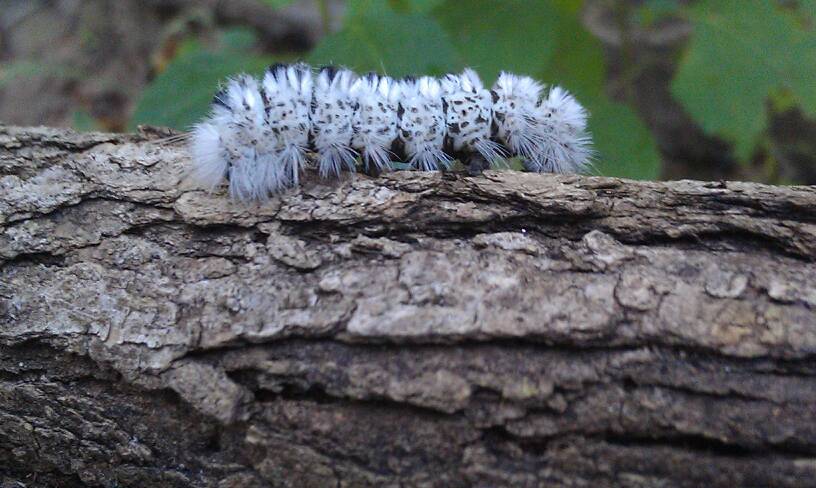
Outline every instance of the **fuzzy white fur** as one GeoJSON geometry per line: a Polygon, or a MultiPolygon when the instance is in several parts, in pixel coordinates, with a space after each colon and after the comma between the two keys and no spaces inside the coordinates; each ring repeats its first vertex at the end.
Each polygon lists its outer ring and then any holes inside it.
{"type": "Polygon", "coordinates": [[[451,140],[452,149],[457,152],[474,151],[479,154],[492,166],[498,166],[504,159],[504,154],[500,145],[491,140],[492,104],[492,97],[489,91],[485,89],[478,75],[474,70],[467,68],[459,75],[449,74],[442,78],[441,82],[444,93],[443,98],[446,108],[447,137],[451,140]]]}
{"type": "Polygon", "coordinates": [[[226,100],[231,109],[231,116],[225,119],[225,128],[229,166],[230,195],[237,200],[252,200],[264,198],[267,194],[265,183],[267,169],[265,162],[266,157],[270,151],[270,142],[263,136],[264,124],[264,113],[263,104],[257,80],[251,76],[241,75],[229,81],[226,86],[226,100]]]}
{"type": "Polygon", "coordinates": [[[351,89],[351,95],[357,100],[358,106],[354,119],[354,134],[352,138],[352,147],[359,152],[366,169],[371,165],[378,170],[391,170],[391,156],[390,149],[398,134],[398,109],[401,92],[399,83],[389,77],[370,74],[356,80],[351,89]]]}
{"type": "Polygon", "coordinates": [[[356,101],[351,93],[351,87],[357,76],[349,70],[343,69],[324,68],[318,74],[313,97],[313,105],[311,115],[312,131],[314,148],[318,155],[318,171],[323,178],[338,177],[343,169],[354,172],[356,153],[350,146],[353,133],[353,123],[356,101]]]}
{"type": "Polygon", "coordinates": [[[426,76],[415,80],[403,80],[401,84],[402,97],[400,102],[402,113],[400,124],[400,138],[403,143],[408,162],[416,169],[427,171],[449,168],[453,159],[443,151],[446,130],[445,115],[442,100],[442,88],[439,81],[431,77],[426,76]]]}
{"type": "Polygon", "coordinates": [[[192,132],[190,145],[192,158],[194,163],[191,169],[191,176],[208,191],[212,191],[221,184],[228,171],[227,151],[223,140],[226,136],[223,130],[223,125],[211,121],[201,123],[195,126],[192,132]]]}
{"type": "Polygon", "coordinates": [[[270,170],[267,175],[267,187],[271,193],[282,187],[298,185],[300,174],[305,166],[311,125],[310,118],[310,111],[313,88],[313,79],[311,68],[303,63],[290,66],[274,66],[266,72],[263,81],[263,92],[265,100],[265,122],[267,131],[266,136],[274,141],[274,153],[272,157],[270,170]]]}
{"type": "Polygon", "coordinates": [[[574,97],[561,87],[555,86],[550,89],[547,97],[543,99],[537,111],[536,118],[539,131],[545,143],[541,149],[527,163],[528,169],[538,172],[570,173],[584,171],[589,166],[593,153],[591,146],[591,139],[586,131],[587,125],[587,112],[577,101],[574,97]]]}
{"type": "Polygon", "coordinates": [[[512,154],[521,156],[526,159],[534,158],[542,149],[544,142],[537,129],[536,109],[542,92],[543,86],[531,78],[502,72],[493,88],[494,97],[493,110],[493,118],[497,127],[497,138],[508,147],[512,154]]]}
{"type": "Polygon", "coordinates": [[[203,187],[211,192],[227,178],[230,196],[239,200],[256,200],[298,185],[312,150],[321,177],[338,177],[343,170],[354,171],[358,155],[366,169],[390,170],[392,143],[401,142],[407,161],[417,170],[430,171],[448,168],[453,160],[444,148],[465,156],[478,154],[493,166],[501,164],[506,156],[520,156],[528,170],[538,172],[579,172],[587,169],[592,158],[591,139],[587,131],[587,112],[570,93],[557,86],[545,90],[544,86],[529,77],[502,72],[491,90],[487,90],[473,69],[466,69],[460,74],[396,81],[389,77],[372,74],[359,78],[347,69],[323,68],[316,76],[307,64],[276,65],[267,70],[261,81],[245,74],[229,79],[215,97],[211,114],[191,131],[190,141],[193,164],[189,174],[203,187]]]}

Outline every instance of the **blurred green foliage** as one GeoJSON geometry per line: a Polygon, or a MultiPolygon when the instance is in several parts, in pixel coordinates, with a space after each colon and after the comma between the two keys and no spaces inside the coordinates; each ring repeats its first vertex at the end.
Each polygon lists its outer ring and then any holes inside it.
{"type": "MultiPolygon", "coordinates": [[[[596,173],[643,179],[656,179],[660,172],[660,158],[652,135],[630,106],[611,100],[605,92],[606,67],[601,44],[578,21],[583,0],[349,0],[341,30],[325,37],[305,59],[314,64],[340,63],[359,72],[376,71],[396,76],[411,74],[440,74],[472,66],[490,85],[501,70],[530,75],[546,83],[559,84],[573,92],[591,113],[590,126],[597,150],[596,173]]],[[[705,130],[734,142],[738,157],[746,162],[761,141],[768,122],[767,101],[800,106],[810,115],[816,115],[816,49],[813,12],[816,0],[804,0],[784,8],[769,0],[701,0],[689,6],[676,0],[646,0],[638,11],[642,24],[652,24],[668,16],[687,16],[695,30],[672,86],[673,92],[705,130]]],[[[238,72],[258,73],[272,60],[252,50],[252,34],[228,32],[213,46],[190,40],[172,64],[150,84],[136,110],[134,122],[166,125],[184,130],[205,114],[218,81],[238,72]]],[[[290,0],[265,0],[276,8],[290,0]]],[[[275,61],[290,61],[283,56],[275,56],[275,61]]]]}
{"type": "Polygon", "coordinates": [[[7,63],[0,63],[0,88],[4,88],[11,81],[15,79],[24,79],[29,77],[46,75],[58,79],[71,79],[80,76],[80,70],[75,67],[66,64],[52,63],[51,64],[36,60],[20,60],[7,63]]]}
{"type": "Polygon", "coordinates": [[[813,0],[799,4],[799,9],[784,9],[767,0],[701,0],[688,10],[688,15],[695,27],[694,36],[673,83],[673,92],[705,130],[722,136],[734,144],[736,155],[742,161],[748,160],[758,144],[762,144],[768,121],[766,105],[770,98],[788,98],[812,117],[816,117],[816,37],[813,24],[804,23],[802,15],[809,4],[811,15],[816,4],[813,0]]]}
{"type": "Polygon", "coordinates": [[[214,44],[206,47],[194,39],[187,41],[180,49],[178,54],[166,69],[149,84],[138,104],[131,122],[132,126],[143,124],[161,125],[186,130],[197,120],[205,116],[209,109],[216,87],[226,78],[240,72],[259,74],[273,61],[273,57],[257,55],[251,50],[256,40],[253,31],[242,29],[234,29],[222,33],[214,44]]]}
{"type": "Polygon", "coordinates": [[[397,77],[409,74],[440,74],[459,64],[456,52],[448,35],[432,17],[411,11],[401,13],[395,10],[384,0],[350,0],[344,26],[340,32],[326,37],[306,59],[313,64],[340,64],[361,72],[370,71],[382,71],[397,77]]]}
{"type": "Polygon", "coordinates": [[[644,0],[637,12],[637,18],[641,25],[648,26],[654,25],[659,21],[669,17],[672,17],[679,13],[680,7],[678,0],[644,0]]]}
{"type": "Polygon", "coordinates": [[[273,8],[282,8],[294,2],[296,0],[262,0],[263,2],[267,4],[273,8]]]}

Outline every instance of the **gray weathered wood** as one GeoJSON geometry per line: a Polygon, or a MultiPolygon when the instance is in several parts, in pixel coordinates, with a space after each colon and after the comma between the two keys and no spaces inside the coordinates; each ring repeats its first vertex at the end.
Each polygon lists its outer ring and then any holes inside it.
{"type": "Polygon", "coordinates": [[[259,205],[243,205],[178,184],[187,159],[183,147],[162,145],[147,135],[78,134],[58,129],[0,127],[0,486],[211,486],[395,486],[629,486],[653,487],[815,486],[816,468],[816,189],[727,182],[635,182],[609,178],[490,172],[481,177],[405,172],[326,183],[309,174],[303,187],[259,205]]]}

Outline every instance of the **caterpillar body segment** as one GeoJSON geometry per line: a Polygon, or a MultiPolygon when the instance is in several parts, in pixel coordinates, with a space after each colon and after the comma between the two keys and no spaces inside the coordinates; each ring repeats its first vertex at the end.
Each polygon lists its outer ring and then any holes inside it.
{"type": "Polygon", "coordinates": [[[311,123],[312,144],[317,156],[319,173],[323,178],[337,177],[343,169],[354,171],[357,154],[351,147],[354,114],[357,109],[357,102],[350,90],[357,76],[349,70],[329,66],[321,69],[317,78],[312,100],[311,123]]]}
{"type": "Polygon", "coordinates": [[[418,79],[406,79],[401,84],[402,97],[400,102],[401,112],[399,128],[399,137],[402,143],[407,160],[416,170],[431,171],[449,168],[453,160],[444,150],[444,144],[446,131],[445,114],[443,104],[441,83],[434,78],[425,76],[418,79]]]}
{"type": "Polygon", "coordinates": [[[282,187],[297,185],[299,181],[299,176],[306,164],[311,124],[310,117],[311,105],[314,83],[311,68],[303,63],[289,66],[278,64],[270,67],[264,75],[262,87],[265,112],[265,136],[275,141],[271,164],[275,166],[269,170],[267,183],[271,188],[275,186],[282,187]]]}
{"type": "Polygon", "coordinates": [[[443,101],[445,108],[448,150],[467,164],[472,174],[477,174],[487,168],[500,166],[504,161],[506,153],[500,144],[491,140],[493,103],[491,93],[485,89],[477,74],[471,69],[467,68],[460,75],[448,74],[441,79],[443,90],[443,101]]]}
{"type": "Polygon", "coordinates": [[[366,173],[375,175],[392,169],[391,160],[394,155],[391,149],[394,142],[398,138],[399,122],[399,106],[401,94],[401,87],[399,82],[387,76],[381,76],[375,73],[370,73],[354,82],[351,88],[351,95],[357,99],[358,107],[355,113],[353,125],[352,148],[359,153],[366,173]]]}

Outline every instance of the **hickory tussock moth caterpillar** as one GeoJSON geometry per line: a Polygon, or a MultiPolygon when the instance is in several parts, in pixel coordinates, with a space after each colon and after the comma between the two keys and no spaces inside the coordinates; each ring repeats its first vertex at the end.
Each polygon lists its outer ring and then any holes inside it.
{"type": "Polygon", "coordinates": [[[502,164],[506,157],[520,157],[528,171],[564,173],[584,171],[592,157],[591,140],[586,130],[587,112],[570,94],[558,86],[547,89],[532,78],[503,72],[489,91],[471,68],[439,79],[427,76],[398,80],[372,73],[361,77],[346,69],[325,66],[315,74],[309,65],[272,65],[260,81],[244,74],[228,80],[215,96],[210,115],[194,127],[190,139],[193,178],[210,191],[228,179],[230,197],[242,200],[263,199],[286,188],[298,185],[301,173],[312,161],[323,178],[338,177],[342,171],[355,171],[358,159],[367,173],[375,175],[391,169],[392,160],[404,160],[414,169],[428,171],[449,168],[455,157],[468,164],[472,174],[502,164]]]}

